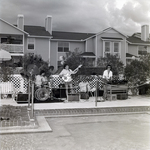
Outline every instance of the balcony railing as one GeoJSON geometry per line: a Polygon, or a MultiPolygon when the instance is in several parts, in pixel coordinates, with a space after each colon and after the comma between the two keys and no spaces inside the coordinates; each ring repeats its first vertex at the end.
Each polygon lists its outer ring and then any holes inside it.
{"type": "Polygon", "coordinates": [[[5,50],[11,53],[21,53],[22,55],[23,51],[23,45],[19,44],[0,44],[0,48],[5,50]]]}

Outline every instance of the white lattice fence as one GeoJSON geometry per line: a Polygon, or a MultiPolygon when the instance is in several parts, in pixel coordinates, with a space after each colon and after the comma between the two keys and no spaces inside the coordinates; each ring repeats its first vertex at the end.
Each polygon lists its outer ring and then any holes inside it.
{"type": "MultiPolygon", "coordinates": [[[[12,83],[14,91],[16,92],[14,93],[19,93],[19,92],[23,93],[27,93],[28,81],[21,76],[22,75],[16,74],[15,75],[11,75],[9,78],[9,83],[12,83]]],[[[2,83],[3,82],[1,77],[0,79],[0,83],[2,83]]],[[[4,92],[4,90],[3,92],[1,88],[1,94],[5,93],[4,92]]],[[[6,89],[7,87],[6,85],[5,90],[6,91],[10,89],[6,89]]],[[[9,86],[8,88],[10,88],[9,86]]]]}

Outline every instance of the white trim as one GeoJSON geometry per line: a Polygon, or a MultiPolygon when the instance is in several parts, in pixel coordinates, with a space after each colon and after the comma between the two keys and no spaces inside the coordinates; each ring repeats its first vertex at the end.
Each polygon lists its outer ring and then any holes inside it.
{"type": "Polygon", "coordinates": [[[49,39],[49,58],[48,56],[49,60],[47,61],[49,61],[49,65],[50,65],[50,61],[51,53],[51,43],[49,39]]]}
{"type": "Polygon", "coordinates": [[[23,33],[23,54],[25,51],[24,49],[25,45],[25,38],[23,33]]]}
{"type": "Polygon", "coordinates": [[[76,40],[64,39],[51,39],[51,41],[63,41],[76,42],[85,42],[85,40],[76,40]]]}
{"type": "Polygon", "coordinates": [[[138,56],[138,46],[137,44],[137,48],[136,52],[137,52],[136,56],[138,56]]]}
{"type": "Polygon", "coordinates": [[[29,38],[46,38],[51,39],[53,37],[49,36],[38,36],[32,35],[28,35],[29,38]]]}
{"type": "Polygon", "coordinates": [[[103,40],[103,46],[102,44],[103,48],[103,56],[104,58],[104,54],[105,46],[105,42],[103,40]]]}
{"type": "Polygon", "coordinates": [[[96,56],[95,63],[95,68],[97,65],[98,55],[97,57],[98,53],[98,47],[97,42],[98,44],[97,39],[97,35],[95,38],[95,45],[96,43],[95,48],[95,52],[96,56]]]}
{"type": "Polygon", "coordinates": [[[56,46],[56,53],[57,51],[56,58],[57,56],[56,61],[56,67],[58,71],[58,42],[55,43],[57,43],[56,46]]]}
{"type": "MultiPolygon", "coordinates": [[[[124,39],[125,47],[125,56],[127,52],[127,48],[126,50],[127,47],[127,44],[126,39],[124,39]]],[[[125,59],[125,67],[127,65],[126,58],[125,59]]],[[[122,51],[121,50],[121,52],[122,52],[122,51]]],[[[121,54],[122,56],[122,53],[121,54]]],[[[121,57],[120,56],[120,58],[121,58],[121,57]]]]}
{"type": "Polygon", "coordinates": [[[87,41],[85,41],[85,52],[87,52],[87,41]]]}
{"type": "Polygon", "coordinates": [[[123,41],[123,39],[110,39],[112,38],[108,39],[105,39],[101,38],[102,41],[123,41]]]}
{"type": "Polygon", "coordinates": [[[150,46],[150,42],[149,44],[147,43],[133,43],[127,42],[130,43],[132,45],[138,45],[136,46],[141,45],[143,45],[150,46]]]}
{"type": "Polygon", "coordinates": [[[102,31],[84,40],[87,40],[93,38],[95,36],[97,36],[101,34],[106,32],[107,31],[111,30],[112,29],[119,33],[127,38],[129,37],[126,35],[125,35],[112,27],[108,27],[110,28],[105,29],[102,31]]]}
{"type": "Polygon", "coordinates": [[[12,54],[11,52],[11,56],[24,56],[24,54],[20,54],[18,53],[12,54]]]}

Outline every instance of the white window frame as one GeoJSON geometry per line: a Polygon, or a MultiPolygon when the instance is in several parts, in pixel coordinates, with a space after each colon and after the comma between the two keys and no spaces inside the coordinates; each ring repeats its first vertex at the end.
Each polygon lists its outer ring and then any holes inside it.
{"type": "Polygon", "coordinates": [[[104,41],[104,56],[107,54],[111,54],[111,42],[109,41],[104,41]],[[106,51],[106,43],[109,43],[109,46],[110,50],[108,51],[106,51]]]}
{"type": "Polygon", "coordinates": [[[139,57],[140,56],[143,54],[139,54],[139,47],[143,47],[144,50],[145,48],[145,52],[148,53],[148,47],[143,45],[139,45],[138,48],[138,52],[137,52],[139,57]]]}
{"type": "Polygon", "coordinates": [[[63,53],[61,52],[65,53],[69,52],[70,48],[70,43],[68,42],[58,42],[58,48],[57,49],[58,53],[63,53]],[[59,51],[59,44],[62,44],[63,51],[59,51]],[[68,51],[64,51],[65,45],[66,44],[68,44],[68,46],[66,46],[68,49],[68,51]]]}
{"type": "Polygon", "coordinates": [[[103,40],[103,56],[104,58],[106,54],[114,54],[112,55],[118,54],[119,59],[121,55],[121,42],[119,41],[103,40]],[[110,52],[105,52],[105,48],[106,44],[104,43],[109,42],[110,44],[110,52]],[[118,52],[115,52],[114,49],[114,43],[118,43],[119,45],[118,44],[119,49],[118,52]]]}
{"type": "Polygon", "coordinates": [[[27,41],[27,50],[35,50],[35,38],[28,38],[27,41]],[[28,45],[30,44],[33,44],[34,45],[34,49],[28,49],[28,45]]]}
{"type": "Polygon", "coordinates": [[[121,43],[117,41],[115,42],[113,42],[113,53],[114,55],[118,55],[118,57],[120,57],[121,45],[120,47],[121,43]],[[119,44],[118,45],[118,52],[115,52],[115,43],[119,44]]]}

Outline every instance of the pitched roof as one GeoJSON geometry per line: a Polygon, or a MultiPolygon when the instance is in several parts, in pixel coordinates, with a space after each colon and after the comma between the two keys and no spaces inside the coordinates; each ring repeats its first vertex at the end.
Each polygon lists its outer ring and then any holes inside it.
{"type": "Polygon", "coordinates": [[[71,40],[81,40],[81,41],[86,39],[87,38],[91,37],[92,36],[96,34],[90,33],[84,33],[70,32],[55,31],[52,31],[52,37],[53,35],[52,39],[56,39],[71,40]]]}
{"type": "Polygon", "coordinates": [[[138,44],[136,43],[145,44],[150,44],[150,41],[145,41],[141,40],[140,36],[139,38],[140,35],[138,33],[138,36],[134,34],[133,35],[128,37],[127,40],[128,42],[138,44]]]}
{"type": "Polygon", "coordinates": [[[34,36],[51,36],[49,32],[45,30],[45,27],[37,26],[24,25],[24,32],[25,30],[28,34],[29,32],[29,35],[34,36]]]}

